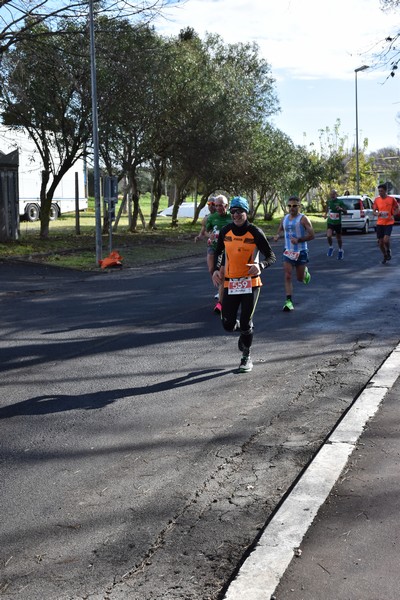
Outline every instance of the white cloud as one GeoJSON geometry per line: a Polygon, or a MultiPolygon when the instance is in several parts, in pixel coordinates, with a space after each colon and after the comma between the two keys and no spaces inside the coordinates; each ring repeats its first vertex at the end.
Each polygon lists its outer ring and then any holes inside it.
{"type": "MultiPolygon", "coordinates": [[[[304,143],[304,132],[307,132],[307,142],[319,143],[319,130],[334,126],[338,118],[341,123],[341,135],[347,135],[350,143],[354,143],[355,122],[354,95],[354,69],[364,64],[373,65],[372,53],[377,53],[386,37],[399,31],[400,13],[383,13],[379,7],[379,0],[188,0],[180,7],[169,10],[169,19],[161,18],[156,24],[157,31],[165,35],[177,35],[181,29],[192,26],[203,39],[206,32],[219,34],[225,43],[256,41],[261,55],[270,64],[282,110],[276,118],[276,125],[284,131],[297,143],[304,143]]],[[[359,115],[360,139],[365,136],[369,139],[369,149],[373,150],[387,146],[397,146],[399,141],[399,129],[397,113],[400,109],[397,79],[385,82],[389,73],[371,69],[359,75],[359,115]]]]}
{"type": "Polygon", "coordinates": [[[377,43],[395,30],[396,15],[383,13],[379,7],[379,0],[337,0],[329,2],[325,0],[213,0],[188,0],[183,6],[169,11],[169,20],[159,21],[157,27],[160,33],[177,34],[181,28],[191,25],[202,38],[206,32],[219,33],[226,43],[255,41],[260,45],[261,54],[270,64],[277,77],[280,71],[297,78],[315,78],[344,79],[352,77],[355,68],[366,62],[368,54],[377,43]]]}

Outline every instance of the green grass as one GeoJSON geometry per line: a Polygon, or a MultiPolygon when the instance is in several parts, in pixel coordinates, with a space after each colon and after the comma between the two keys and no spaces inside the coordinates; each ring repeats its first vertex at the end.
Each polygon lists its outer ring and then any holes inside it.
{"type": "MultiPolygon", "coordinates": [[[[50,223],[50,235],[48,240],[39,239],[40,222],[20,222],[20,240],[0,245],[0,259],[14,258],[27,259],[47,264],[82,270],[98,270],[96,259],[95,215],[92,200],[86,213],[80,213],[80,236],[75,233],[75,215],[65,215],[50,223]]],[[[112,233],[112,248],[122,254],[124,266],[140,266],[154,262],[188,256],[205,254],[205,242],[194,243],[194,238],[200,229],[200,222],[193,225],[191,219],[179,219],[178,227],[172,228],[170,218],[158,217],[157,222],[157,229],[153,231],[144,230],[139,221],[137,234],[128,232],[128,216],[122,216],[117,231],[112,233]]],[[[281,217],[277,217],[270,221],[256,219],[255,224],[261,227],[269,238],[275,235],[281,217]]],[[[315,231],[325,231],[326,223],[322,216],[310,215],[315,231]]],[[[141,203],[141,208],[147,223],[150,213],[150,199],[145,197],[141,203]]],[[[102,235],[102,253],[104,259],[109,253],[109,235],[102,235]]],[[[167,200],[164,196],[160,209],[167,207],[167,200]]]]}

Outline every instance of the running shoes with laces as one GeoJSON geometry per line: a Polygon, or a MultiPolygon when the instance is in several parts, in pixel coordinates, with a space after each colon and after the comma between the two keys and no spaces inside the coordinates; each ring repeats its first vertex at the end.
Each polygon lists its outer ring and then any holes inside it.
{"type": "Polygon", "coordinates": [[[253,364],[249,353],[244,353],[242,356],[239,367],[239,372],[250,372],[253,368],[253,364]]]}
{"type": "Polygon", "coordinates": [[[327,255],[328,257],[332,257],[334,253],[334,249],[333,247],[329,247],[328,252],[327,250],[327,255]]]}
{"type": "Polygon", "coordinates": [[[344,257],[344,251],[343,249],[339,249],[337,258],[338,260],[342,260],[344,257]]]}
{"type": "Polygon", "coordinates": [[[219,314],[221,314],[222,310],[222,304],[218,301],[215,306],[214,309],[214,313],[219,314]]]}
{"type": "Polygon", "coordinates": [[[308,284],[310,283],[311,279],[311,275],[307,267],[305,267],[304,277],[303,279],[303,283],[307,285],[308,284]]]}
{"type": "Polygon", "coordinates": [[[293,300],[287,299],[283,307],[283,311],[287,311],[288,312],[294,310],[294,306],[292,301],[293,300]]]}

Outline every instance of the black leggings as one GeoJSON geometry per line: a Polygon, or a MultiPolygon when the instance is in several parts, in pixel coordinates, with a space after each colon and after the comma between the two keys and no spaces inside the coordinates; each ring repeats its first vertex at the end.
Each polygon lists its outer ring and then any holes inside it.
{"type": "Polygon", "coordinates": [[[221,316],[223,326],[226,331],[233,331],[237,329],[236,324],[238,312],[240,307],[240,338],[244,347],[251,348],[253,337],[253,323],[252,318],[256,307],[260,292],[260,287],[252,287],[252,294],[228,294],[228,289],[225,287],[222,304],[222,312],[221,316]]]}

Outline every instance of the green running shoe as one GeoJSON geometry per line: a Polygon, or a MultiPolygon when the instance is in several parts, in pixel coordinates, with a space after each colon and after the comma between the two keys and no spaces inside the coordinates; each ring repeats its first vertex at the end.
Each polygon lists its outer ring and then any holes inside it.
{"type": "Polygon", "coordinates": [[[308,269],[306,266],[303,281],[304,284],[309,284],[311,280],[311,274],[310,274],[308,269]]]}
{"type": "Polygon", "coordinates": [[[283,307],[283,311],[287,311],[288,312],[294,310],[294,306],[291,299],[287,299],[283,307]]]}

